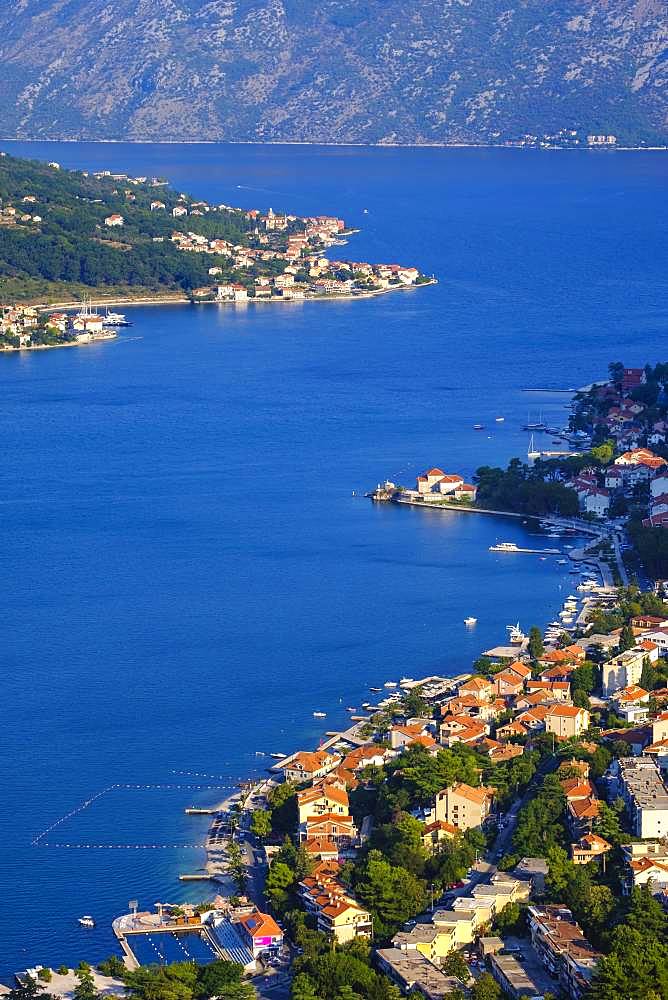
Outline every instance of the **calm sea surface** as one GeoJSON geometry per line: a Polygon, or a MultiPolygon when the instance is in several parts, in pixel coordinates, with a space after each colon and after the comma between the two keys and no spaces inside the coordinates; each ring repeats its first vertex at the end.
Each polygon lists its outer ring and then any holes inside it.
{"type": "Polygon", "coordinates": [[[342,724],[347,704],[360,704],[369,686],[390,678],[462,671],[481,649],[504,638],[507,623],[540,624],[552,618],[573,582],[553,560],[492,555],[487,547],[496,540],[528,540],[522,523],[371,505],[360,494],[386,476],[407,483],[428,464],[464,473],[526,453],[526,413],[561,421],[566,398],[546,390],[575,387],[604,375],[609,359],[638,364],[668,356],[666,154],[600,154],[291,147],[35,144],[4,144],[11,151],[73,166],[167,175],[175,186],[211,200],[307,214],[336,212],[361,229],[344,252],[356,259],[405,262],[437,274],[440,285],[363,302],[127,309],[134,326],[113,344],[0,358],[3,681],[0,861],[3,895],[0,970],[3,979],[34,961],[52,965],[102,958],[115,949],[109,922],[135,896],[143,906],[201,896],[176,878],[202,864],[201,844],[207,823],[183,816],[184,805],[217,801],[230,784],[269,763],[254,754],[316,745],[320,731],[312,710],[328,711],[327,728],[342,724]],[[83,913],[93,913],[98,928],[85,933],[75,921],[83,913]],[[65,816],[36,848],[30,841],[65,816]],[[473,633],[462,626],[467,614],[480,619],[473,633]]]}

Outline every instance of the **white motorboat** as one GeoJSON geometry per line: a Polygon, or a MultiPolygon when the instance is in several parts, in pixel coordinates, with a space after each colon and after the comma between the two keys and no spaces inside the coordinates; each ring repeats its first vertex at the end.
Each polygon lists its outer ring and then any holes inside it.
{"type": "Polygon", "coordinates": [[[95,921],[91,915],[85,915],[78,918],[78,922],[82,927],[91,928],[95,928],[95,921]]]}
{"type": "Polygon", "coordinates": [[[102,319],[102,325],[108,327],[113,328],[128,327],[132,324],[127,320],[125,315],[120,313],[112,312],[111,313],[107,307],[105,314],[102,319]]]}
{"type": "Polygon", "coordinates": [[[324,712],[319,711],[315,711],[312,713],[314,718],[326,718],[326,713],[324,712]]]}
{"type": "Polygon", "coordinates": [[[470,616],[464,619],[464,623],[468,626],[472,626],[476,624],[477,622],[477,618],[472,616],[470,616]]]}

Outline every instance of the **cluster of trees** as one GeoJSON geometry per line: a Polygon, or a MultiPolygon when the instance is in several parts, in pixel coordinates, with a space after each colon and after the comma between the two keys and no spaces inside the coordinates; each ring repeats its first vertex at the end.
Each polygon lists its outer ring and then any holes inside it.
{"type": "MultiPolygon", "coordinates": [[[[33,195],[38,201],[25,207],[40,216],[42,222],[0,227],[0,273],[20,287],[22,279],[41,279],[51,282],[79,283],[88,286],[139,286],[152,290],[189,290],[212,283],[207,269],[214,265],[222,268],[221,281],[239,281],[252,287],[258,268],[234,272],[227,257],[182,252],[169,240],[173,231],[192,232],[211,238],[223,238],[234,244],[248,245],[253,225],[242,210],[220,209],[204,214],[173,218],[170,211],[180,200],[178,195],[165,186],[157,188],[148,183],[128,186],[127,181],[91,177],[75,171],[56,170],[43,164],[7,156],[0,159],[0,197],[3,205],[13,204],[18,208],[24,195],[33,195]],[[109,214],[122,214],[124,221],[122,229],[109,230],[103,223],[109,214]],[[165,203],[166,209],[150,212],[150,202],[157,199],[165,203]]],[[[282,262],[262,262],[261,272],[272,274],[283,270],[282,262]]]]}
{"type": "Polygon", "coordinates": [[[599,963],[596,975],[588,995],[588,1000],[668,1000],[668,918],[662,907],[652,896],[647,888],[634,890],[620,921],[615,926],[610,935],[610,951],[599,963]]]}
{"type": "Polygon", "coordinates": [[[240,965],[231,961],[218,960],[206,965],[197,965],[193,962],[178,962],[163,966],[143,966],[124,975],[124,982],[131,995],[141,1000],[206,1000],[215,996],[221,1000],[254,1000],[256,994],[253,986],[244,977],[244,968],[240,965]]]}
{"type": "Polygon", "coordinates": [[[481,506],[512,511],[537,516],[556,514],[563,516],[577,516],[580,510],[576,493],[557,481],[544,481],[543,476],[542,463],[538,463],[534,468],[530,468],[516,458],[511,460],[506,470],[497,467],[483,466],[477,470],[474,480],[478,485],[477,501],[481,506]]]}
{"type": "Polygon", "coordinates": [[[628,533],[640,561],[648,573],[653,577],[661,579],[668,578],[668,530],[661,527],[645,527],[640,519],[634,519],[628,523],[628,533]]]}
{"type": "Polygon", "coordinates": [[[297,890],[299,882],[311,873],[314,866],[314,862],[304,849],[303,845],[295,846],[290,837],[286,835],[283,845],[274,857],[268,872],[265,887],[265,894],[275,912],[283,915],[288,913],[298,905],[297,890]]]}
{"type": "MultiPolygon", "coordinates": [[[[142,1000],[208,1000],[213,997],[223,1000],[254,1000],[256,995],[254,987],[244,977],[244,968],[235,962],[219,960],[206,965],[198,965],[193,962],[178,962],[163,966],[143,966],[133,971],[128,971],[119,956],[113,956],[99,964],[99,971],[104,975],[112,975],[121,979],[130,995],[142,1000]]],[[[101,996],[96,987],[91,968],[87,963],[82,962],[76,971],[77,982],[73,991],[73,1000],[100,1000],[101,996]]],[[[24,981],[8,993],[9,1000],[58,1000],[51,994],[46,992],[41,984],[27,975],[24,981]]],[[[50,973],[41,977],[47,982],[51,980],[50,973]]],[[[58,970],[67,974],[67,968],[58,970]]]]}
{"type": "Polygon", "coordinates": [[[546,857],[549,850],[555,846],[563,847],[568,843],[564,821],[566,799],[558,778],[555,774],[547,774],[537,792],[520,811],[513,837],[513,854],[502,859],[502,867],[510,868],[523,856],[546,857]]]}
{"type": "Polygon", "coordinates": [[[370,948],[361,938],[342,947],[333,948],[326,936],[313,931],[304,933],[303,925],[295,929],[295,940],[299,942],[304,953],[294,961],[295,974],[292,985],[292,1000],[401,1000],[401,991],[387,977],[374,971],[370,964],[370,948]]]}

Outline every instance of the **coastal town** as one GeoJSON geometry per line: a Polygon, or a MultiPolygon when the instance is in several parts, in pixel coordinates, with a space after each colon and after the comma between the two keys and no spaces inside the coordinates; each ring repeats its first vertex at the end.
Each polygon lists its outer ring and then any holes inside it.
{"type": "MultiPolygon", "coordinates": [[[[265,777],[247,783],[210,811],[212,815],[205,869],[181,877],[211,883],[219,891],[199,904],[163,905],[121,914],[112,925],[123,957],[113,956],[94,973],[114,969],[113,990],[139,996],[153,976],[177,976],[184,961],[207,967],[232,964],[252,992],[269,997],[315,998],[331,975],[388,1000],[401,993],[436,1000],[564,997],[570,1000],[620,1000],[650,997],[653,979],[665,973],[668,950],[668,603],[664,579],[630,580],[628,560],[606,531],[624,533],[628,519],[653,532],[666,531],[656,500],[665,494],[665,366],[633,370],[612,365],[609,380],[577,393],[567,430],[587,435],[575,475],[561,475],[558,486],[571,497],[572,518],[546,513],[539,525],[550,539],[558,539],[577,579],[558,619],[524,633],[517,623],[499,645],[484,650],[467,673],[393,678],[371,688],[368,701],[347,708],[351,724],[273,761],[265,777]],[[610,501],[603,509],[586,505],[592,491],[610,501]],[[652,940],[641,937],[646,926],[654,927],[652,940]]],[[[383,484],[374,499],[475,511],[480,486],[433,467],[410,488],[383,484]]],[[[17,997],[28,981],[58,982],[54,971],[37,966],[18,975],[17,997]]],[[[64,988],[83,974],[62,969],[64,988]]],[[[540,457],[531,468],[544,476],[540,457]]]]}
{"type": "MultiPolygon", "coordinates": [[[[13,317],[9,336],[32,340],[27,346],[53,346],[33,335],[22,337],[31,316],[21,316],[21,308],[37,306],[43,315],[51,302],[59,308],[89,299],[114,305],[139,301],[245,303],[357,298],[434,284],[437,278],[425,275],[418,267],[395,262],[379,263],[328,256],[328,251],[345,245],[355,231],[340,217],[325,215],[303,217],[273,210],[243,209],[223,203],[213,203],[170,188],[164,180],[108,171],[67,171],[56,162],[42,165],[8,156],[0,154],[0,243],[3,249],[2,269],[4,311],[13,317]]],[[[41,330],[52,329],[52,323],[39,322],[41,330]]]]}
{"type": "Polygon", "coordinates": [[[542,421],[532,425],[532,443],[539,434],[558,435],[572,446],[569,451],[542,450],[533,442],[529,447],[526,463],[506,470],[480,470],[468,484],[462,475],[433,467],[418,475],[414,487],[386,481],[369,494],[373,501],[416,505],[436,509],[498,514],[525,518],[529,515],[580,530],[608,549],[607,557],[615,580],[626,584],[631,573],[647,579],[668,577],[668,370],[665,365],[630,368],[617,363],[610,365],[610,378],[574,393],[566,428],[548,428],[542,421]]]}
{"type": "Polygon", "coordinates": [[[13,351],[40,350],[56,347],[75,346],[114,339],[118,334],[118,328],[130,325],[123,314],[112,313],[98,314],[87,304],[76,314],[63,311],[56,311],[43,313],[35,307],[18,305],[0,307],[0,351],[9,352],[13,351]]]}

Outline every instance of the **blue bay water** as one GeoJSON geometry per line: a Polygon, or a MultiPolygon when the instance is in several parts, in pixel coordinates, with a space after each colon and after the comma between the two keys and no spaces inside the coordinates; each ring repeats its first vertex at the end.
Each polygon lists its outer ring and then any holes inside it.
{"type": "Polygon", "coordinates": [[[71,166],[169,176],[176,187],[215,201],[307,213],[337,213],[361,229],[343,253],[355,259],[413,262],[440,279],[437,286],[361,302],[127,308],[134,325],[112,344],[0,358],[0,407],[4,434],[0,484],[3,620],[2,826],[0,848],[4,895],[0,973],[4,979],[27,964],[98,960],[115,949],[109,921],[137,896],[142,906],[202,896],[204,889],[180,885],[177,874],[202,865],[202,840],[207,821],[184,816],[185,805],[218,801],[233,783],[270,763],[254,754],[316,745],[323,728],[311,712],[327,711],[326,728],[339,726],[372,686],[390,678],[460,672],[483,648],[504,638],[507,623],[543,623],[553,617],[573,581],[553,559],[505,557],[487,551],[495,540],[527,541],[527,529],[518,522],[371,505],[361,494],[386,476],[405,483],[430,464],[465,473],[527,452],[526,413],[556,422],[566,419],[565,396],[540,390],[571,388],[603,376],[610,359],[638,364],[667,358],[666,158],[664,153],[603,154],[341,148],[14,143],[6,149],[71,166]],[[90,911],[98,921],[92,933],[80,930],[75,918],[90,911]],[[462,626],[467,614],[480,619],[473,632],[462,626]],[[73,812],[33,846],[37,835],[73,812]]]}

